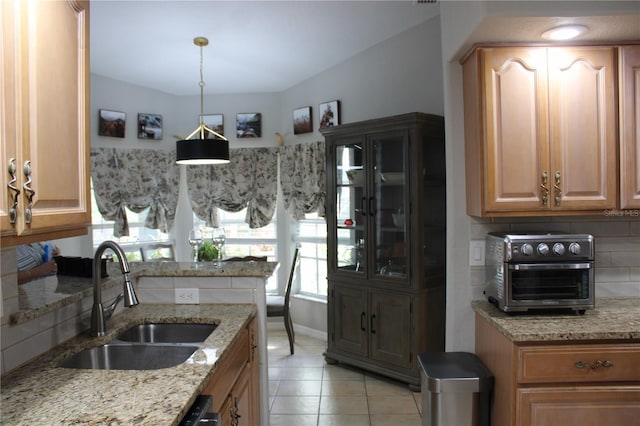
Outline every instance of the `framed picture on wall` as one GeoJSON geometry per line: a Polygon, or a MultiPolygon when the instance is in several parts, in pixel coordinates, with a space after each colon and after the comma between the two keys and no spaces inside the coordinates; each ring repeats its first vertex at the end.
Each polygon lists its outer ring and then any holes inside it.
{"type": "Polygon", "coordinates": [[[328,101],[330,102],[321,103],[319,107],[320,127],[321,128],[336,126],[340,124],[340,100],[328,101]]]}
{"type": "Polygon", "coordinates": [[[298,134],[309,133],[313,131],[312,124],[312,109],[310,105],[306,107],[298,108],[293,111],[293,122],[294,134],[298,134]]]}
{"type": "Polygon", "coordinates": [[[236,121],[236,134],[237,138],[257,138],[261,137],[261,113],[238,113],[236,121]]]}
{"type": "MultiPolygon", "coordinates": [[[[223,136],[224,136],[224,119],[223,114],[210,114],[206,115],[202,115],[202,121],[207,127],[223,136]]],[[[206,139],[213,139],[214,135],[206,131],[206,139]]]]}
{"type": "Polygon", "coordinates": [[[104,109],[99,109],[98,135],[101,136],[123,138],[125,137],[126,113],[122,112],[104,109]]]}
{"type": "Polygon", "coordinates": [[[162,140],[162,115],[156,114],[138,113],[138,139],[145,139],[162,140]]]}

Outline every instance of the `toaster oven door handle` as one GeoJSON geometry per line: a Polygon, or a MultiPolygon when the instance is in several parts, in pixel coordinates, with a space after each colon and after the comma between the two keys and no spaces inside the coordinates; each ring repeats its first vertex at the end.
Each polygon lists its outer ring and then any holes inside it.
{"type": "Polygon", "coordinates": [[[525,264],[519,263],[513,264],[509,264],[508,267],[509,270],[568,270],[585,269],[589,269],[593,268],[593,262],[566,263],[541,263],[525,264]]]}

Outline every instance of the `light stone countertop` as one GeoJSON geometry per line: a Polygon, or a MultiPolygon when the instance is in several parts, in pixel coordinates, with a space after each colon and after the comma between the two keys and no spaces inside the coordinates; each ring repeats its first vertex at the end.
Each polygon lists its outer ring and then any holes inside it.
{"type": "Polygon", "coordinates": [[[170,304],[141,304],[131,309],[126,309],[109,320],[107,336],[98,338],[90,337],[87,332],[58,346],[27,364],[2,377],[0,425],[60,425],[64,424],[119,425],[177,425],[216,369],[219,361],[237,338],[240,332],[256,314],[256,306],[246,304],[175,305],[170,304]],[[187,362],[171,368],[141,371],[135,370],[97,370],[58,368],[59,362],[82,349],[103,344],[115,338],[117,333],[127,328],[145,322],[218,323],[216,329],[187,362]]]}
{"type": "MultiPolygon", "coordinates": [[[[75,303],[93,294],[93,283],[92,278],[87,278],[59,275],[37,280],[18,286],[19,300],[19,311],[10,315],[10,324],[15,325],[31,320],[70,304],[75,303]]],[[[129,262],[130,270],[130,276],[133,281],[142,276],[187,277],[270,277],[278,267],[278,262],[241,262],[225,262],[219,267],[212,262],[200,262],[196,265],[192,262],[129,262]]],[[[117,263],[108,262],[107,270],[109,277],[100,279],[102,289],[122,285],[123,281],[121,272],[117,263]]]]}
{"type": "Polygon", "coordinates": [[[487,301],[481,300],[476,300],[471,303],[475,312],[487,320],[512,342],[578,341],[603,340],[640,340],[640,297],[602,297],[596,299],[596,309],[587,310],[584,315],[557,313],[538,312],[518,313],[511,315],[501,311],[487,301]]]}

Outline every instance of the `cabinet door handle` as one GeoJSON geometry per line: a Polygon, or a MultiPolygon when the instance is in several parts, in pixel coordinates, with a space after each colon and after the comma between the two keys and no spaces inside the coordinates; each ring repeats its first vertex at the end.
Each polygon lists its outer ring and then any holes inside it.
{"type": "Polygon", "coordinates": [[[582,361],[575,362],[575,366],[578,368],[590,368],[593,370],[595,370],[602,366],[602,367],[609,368],[614,366],[614,362],[607,360],[603,361],[597,360],[592,364],[586,363],[582,361]]]}
{"type": "Polygon", "coordinates": [[[36,192],[31,187],[32,182],[31,175],[31,164],[30,160],[27,160],[24,165],[23,169],[24,175],[27,180],[23,185],[23,188],[28,201],[28,204],[25,209],[25,224],[31,224],[32,214],[33,198],[36,192]]]}
{"type": "Polygon", "coordinates": [[[365,319],[366,315],[363,311],[361,314],[361,331],[366,331],[365,323],[365,319]]]}
{"type": "Polygon", "coordinates": [[[561,197],[562,193],[560,185],[561,181],[561,175],[560,171],[557,171],[555,175],[555,181],[554,185],[555,195],[555,204],[556,206],[560,206],[561,202],[561,197]]]}
{"type": "Polygon", "coordinates": [[[370,197],[369,200],[369,212],[370,216],[375,216],[374,202],[375,198],[374,197],[370,197]]]}
{"type": "Polygon", "coordinates": [[[14,185],[17,180],[16,173],[17,170],[15,158],[11,158],[9,161],[8,169],[10,180],[7,184],[9,191],[14,191],[13,198],[13,202],[11,208],[10,206],[9,215],[10,223],[15,225],[17,218],[17,211],[18,199],[21,192],[19,188],[14,185]]]}
{"type": "Polygon", "coordinates": [[[373,334],[377,333],[376,332],[374,328],[374,321],[376,317],[376,316],[374,313],[371,317],[371,325],[370,323],[371,333],[373,334]]]}
{"type": "Polygon", "coordinates": [[[543,192],[541,199],[543,205],[548,205],[549,197],[549,189],[547,185],[548,183],[548,173],[547,171],[543,171],[541,177],[541,182],[540,186],[543,192]]]}

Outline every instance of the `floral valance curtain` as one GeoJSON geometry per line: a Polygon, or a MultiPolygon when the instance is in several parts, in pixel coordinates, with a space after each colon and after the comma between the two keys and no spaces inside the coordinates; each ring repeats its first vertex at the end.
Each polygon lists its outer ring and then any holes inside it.
{"type": "Polygon", "coordinates": [[[319,140],[318,142],[284,146],[280,148],[280,180],[285,208],[295,220],[303,219],[306,213],[318,212],[321,217],[325,217],[326,183],[325,143],[319,140]]]}
{"type": "Polygon", "coordinates": [[[129,236],[125,207],[136,213],[150,207],[145,223],[146,227],[166,232],[173,226],[178,199],[180,168],[175,162],[175,151],[136,149],[92,148],[91,153],[91,173],[96,203],[101,214],[105,219],[115,221],[114,237],[129,236]]]}
{"type": "Polygon", "coordinates": [[[198,217],[206,222],[207,226],[219,226],[217,209],[234,212],[247,208],[246,221],[251,228],[259,228],[269,224],[275,212],[277,192],[277,158],[278,148],[242,148],[238,149],[230,149],[230,163],[222,165],[187,166],[187,185],[192,209],[198,217]]]}

